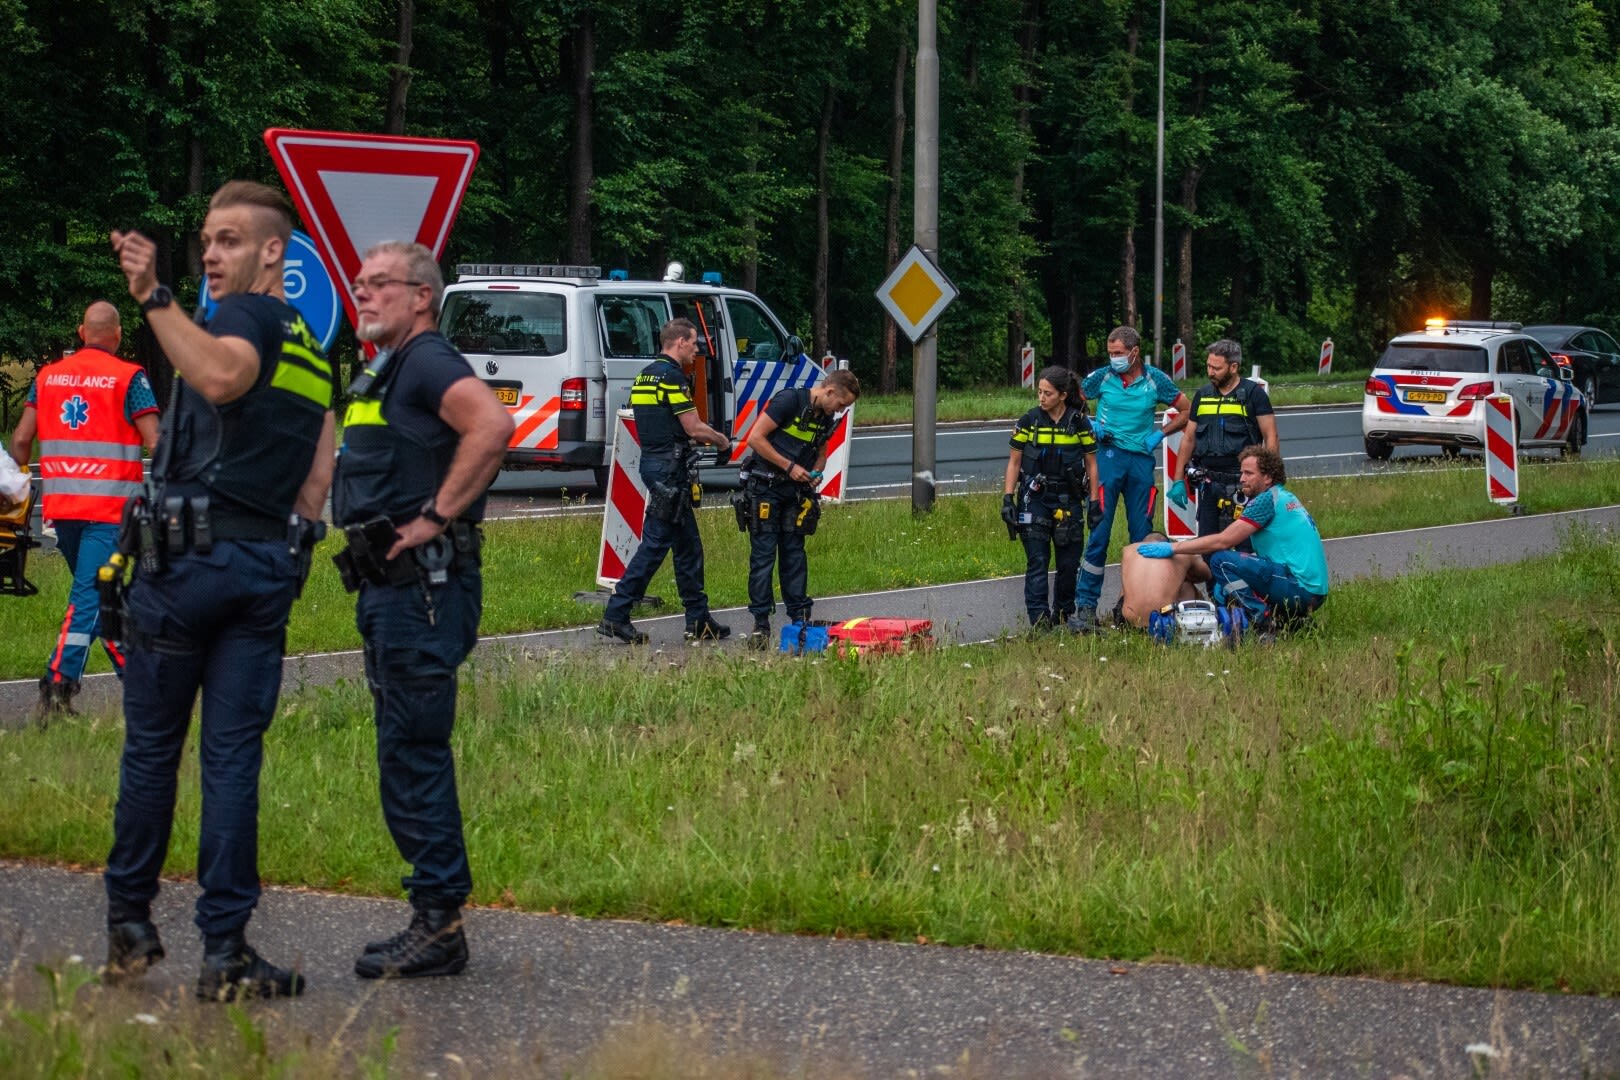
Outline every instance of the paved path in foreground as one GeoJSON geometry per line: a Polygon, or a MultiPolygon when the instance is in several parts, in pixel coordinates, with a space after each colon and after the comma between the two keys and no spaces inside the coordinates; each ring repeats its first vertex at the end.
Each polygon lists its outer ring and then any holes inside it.
{"type": "MultiPolygon", "coordinates": [[[[1180,1077],[1277,1076],[1459,1077],[1472,1075],[1470,1047],[1490,1047],[1497,1076],[1599,1076],[1620,1073],[1620,1002],[1611,999],[1162,965],[1145,965],[967,949],[783,936],[488,910],[468,911],[472,963],[461,977],[381,984],[357,980],[349,967],[360,942],[397,928],[407,917],[404,903],[270,889],[252,925],[252,939],[267,955],[284,963],[298,958],[311,983],[303,999],[254,1006],[262,1022],[274,1030],[308,1032],[321,1047],[337,1033],[351,1052],[375,1051],[381,1031],[398,1025],[400,1075],[558,1075],[600,1046],[636,1045],[650,1026],[697,1038],[710,1056],[766,1061],[783,1071],[806,1076],[1180,1077]],[[451,1053],[467,1064],[467,1074],[446,1062],[451,1053]]],[[[104,955],[103,898],[98,875],[0,863],[0,971],[79,954],[94,964],[104,955]]],[[[187,1009],[201,950],[190,923],[193,886],[169,882],[154,911],[170,955],[137,987],[117,994],[165,1022],[187,1009]]]]}

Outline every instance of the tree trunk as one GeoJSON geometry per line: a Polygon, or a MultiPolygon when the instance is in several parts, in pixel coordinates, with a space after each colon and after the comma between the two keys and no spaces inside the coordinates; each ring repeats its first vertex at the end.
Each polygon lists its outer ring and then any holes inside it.
{"type": "Polygon", "coordinates": [[[1138,325],[1138,311],[1135,286],[1135,280],[1137,271],[1136,250],[1133,225],[1126,225],[1121,250],[1120,288],[1122,309],[1122,324],[1134,327],[1138,325]]]}
{"type": "MultiPolygon", "coordinates": [[[[1014,92],[1017,105],[1016,119],[1019,132],[1027,137],[1031,127],[1030,106],[1033,93],[1029,78],[1035,69],[1040,13],[1040,0],[1024,0],[1019,35],[1021,66],[1019,80],[1014,92]]],[[[1011,284],[1013,296],[1007,323],[1007,367],[1010,385],[1020,387],[1022,379],[1022,351],[1026,336],[1023,270],[1021,266],[1014,274],[1011,284]]],[[[1025,160],[1021,154],[1013,175],[1011,193],[1014,206],[1023,207],[1025,186],[1025,160]]]]}
{"type": "Polygon", "coordinates": [[[1195,345],[1192,289],[1193,271],[1193,221],[1197,212],[1197,190],[1204,166],[1190,168],[1183,174],[1181,203],[1187,219],[1180,230],[1177,287],[1177,319],[1178,335],[1191,353],[1195,345]]]}
{"type": "MultiPolygon", "coordinates": [[[[899,228],[902,186],[904,179],[904,154],[907,130],[906,87],[909,70],[909,42],[902,36],[896,52],[891,97],[891,136],[889,162],[890,187],[885,222],[885,273],[893,269],[899,258],[899,228]]],[[[898,391],[898,329],[892,318],[884,318],[880,354],[879,391],[887,395],[898,391]]]]}
{"type": "Polygon", "coordinates": [[[579,265],[591,264],[591,191],[593,183],[593,87],[595,56],[594,15],[588,7],[582,12],[580,25],[572,35],[571,63],[573,106],[573,136],[569,175],[568,260],[579,265]]]}
{"type": "Polygon", "coordinates": [[[403,135],[405,131],[407,98],[411,79],[410,59],[412,50],[412,34],[414,18],[414,0],[399,0],[396,28],[397,51],[394,64],[391,71],[389,93],[384,128],[386,134],[403,135]]]}
{"type": "Polygon", "coordinates": [[[816,248],[814,278],[813,319],[814,346],[819,356],[832,350],[830,330],[830,233],[828,160],[830,154],[831,132],[836,93],[832,80],[829,75],[824,91],[823,104],[818,131],[816,159],[816,248]]]}
{"type": "MultiPolygon", "coordinates": [[[[1136,290],[1137,263],[1134,224],[1136,200],[1136,187],[1132,182],[1126,204],[1132,217],[1126,223],[1121,249],[1121,271],[1120,288],[1123,325],[1137,327],[1139,320],[1136,290]]],[[[1134,80],[1132,76],[1140,38],[1140,28],[1137,18],[1133,13],[1127,25],[1125,97],[1123,103],[1123,116],[1130,117],[1134,112],[1134,80]]],[[[1128,135],[1121,139],[1121,157],[1128,159],[1130,148],[1128,135]]]]}

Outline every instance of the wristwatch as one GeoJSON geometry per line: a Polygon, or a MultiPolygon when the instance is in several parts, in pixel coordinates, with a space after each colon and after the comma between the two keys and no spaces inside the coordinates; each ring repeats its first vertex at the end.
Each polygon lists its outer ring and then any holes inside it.
{"type": "Polygon", "coordinates": [[[432,522],[442,528],[448,526],[449,520],[439,513],[435,507],[436,498],[430,498],[423,506],[420,511],[420,516],[432,522]]]}
{"type": "Polygon", "coordinates": [[[174,302],[174,295],[171,289],[165,285],[159,284],[152,291],[147,298],[139,305],[143,315],[157,309],[169,307],[174,302]]]}

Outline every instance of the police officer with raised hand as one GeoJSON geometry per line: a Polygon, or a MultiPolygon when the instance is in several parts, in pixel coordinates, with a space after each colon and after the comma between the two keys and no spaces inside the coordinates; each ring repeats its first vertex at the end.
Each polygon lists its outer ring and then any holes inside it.
{"type": "Polygon", "coordinates": [[[712,617],[704,587],[703,549],[692,502],[687,470],[694,441],[729,450],[733,441],[698,417],[688,373],[698,353],[696,325],[684,317],[666,322],[660,333],[661,356],[640,373],[631,387],[630,400],[640,444],[640,473],[648,492],[641,542],[613,591],[597,633],[626,643],[643,643],[648,637],[630,622],[631,608],[644,597],[647,585],[673,547],[675,578],[686,616],[686,640],[725,639],[731,630],[712,617]]]}
{"type": "Polygon", "coordinates": [[[749,610],[755,620],[749,643],[759,648],[770,640],[770,616],[775,609],[771,578],[778,567],[784,604],[790,622],[808,622],[814,604],[808,595],[808,568],[804,538],[814,532],[820,511],[815,485],[827,458],[826,446],[839,413],[851,406],[861,393],[858,378],[846,369],[828,372],[815,388],[784,388],[774,395],[749,432],[747,444],[751,452],[741,468],[749,476],[742,492],[748,503],[743,514],[750,533],[749,610]]]}
{"type": "Polygon", "coordinates": [[[1155,451],[1166,435],[1186,425],[1187,399],[1161,369],[1144,366],[1137,330],[1123,325],[1110,332],[1106,344],[1108,364],[1087,376],[1080,388],[1085,399],[1096,402],[1093,430],[1099,444],[1097,465],[1100,499],[1088,509],[1087,523],[1092,532],[1083,555],[1076,597],[1077,610],[1069,620],[1069,628],[1083,634],[1097,629],[1096,605],[1100,597],[1115,511],[1124,502],[1130,542],[1140,541],[1150,528],[1155,491],[1155,451]],[[1161,404],[1177,408],[1179,416],[1169,429],[1160,429],[1155,412],[1161,404]]]}
{"type": "Polygon", "coordinates": [[[205,946],[196,992],[204,1000],[300,994],[303,977],[266,961],[246,942],[244,931],[258,900],[257,823],[263,737],[276,711],[288,614],[307,568],[307,554],[329,485],[333,460],[332,371],[317,341],[283,293],[283,257],[292,229],[291,210],[281,193],[254,182],[232,181],[213,194],[201,233],[203,267],[217,310],[205,328],[193,322],[157,277],[155,244],[137,232],[113,232],[110,237],[131,292],[177,375],[174,403],[164,418],[152,472],[153,496],[131,500],[128,522],[138,569],[125,599],[124,742],[112,848],[105,873],[109,929],[108,978],[137,975],[165,954],[149,914],[170,839],[180,762],[197,693],[202,690],[199,763],[202,795],[196,918],[205,946]]]}
{"type": "Polygon", "coordinates": [[[1099,498],[1095,440],[1075,374],[1062,366],[1044,368],[1037,382],[1037,406],[1020,418],[1014,429],[1004,483],[1002,518],[1022,542],[1026,553],[1025,603],[1031,625],[1038,628],[1061,626],[1073,612],[1077,572],[1084,546],[1084,509],[1099,498]],[[1056,573],[1049,602],[1048,569],[1055,551],[1056,573]]]}
{"type": "Polygon", "coordinates": [[[1235,517],[1240,494],[1238,454],[1248,446],[1261,445],[1274,452],[1278,450],[1276,419],[1266,389],[1241,375],[1242,352],[1238,341],[1224,338],[1209,345],[1206,360],[1209,382],[1193,394],[1189,424],[1184,433],[1175,476],[1167,497],[1185,508],[1190,480],[1197,494],[1197,534],[1201,536],[1219,532],[1235,517]]]}
{"type": "Polygon", "coordinates": [[[508,411],[436,328],[444,288],[439,266],[425,245],[390,242],[369,249],[353,286],[359,338],[380,350],[351,387],[334,483],[333,516],[349,544],[336,558],[346,588],[359,593],[355,620],[364,642],[364,667],[374,700],[381,806],[396,847],[413,870],[402,882],[414,910],[408,928],[390,938],[367,944],[353,967],[363,978],[404,978],[457,974],[469,958],[460,910],[472,887],[450,742],[455,714],[458,669],[476,642],[481,613],[480,528],[487,487],[498,471],[514,426],[508,411]]]}
{"type": "Polygon", "coordinates": [[[119,312],[113,304],[98,300],[87,307],[77,333],[85,347],[45,367],[33,383],[11,442],[11,455],[20,467],[27,468],[36,434],[40,441],[44,517],[55,525],[58,550],[64,555],[73,579],[67,610],[39,687],[38,720],[43,726],[53,714],[74,712],[70,703],[79,690],[91,643],[98,633],[120,679],[125,655],[101,621],[97,575],[115,549],[126,502],[142,489],[141,450],[154,448],[158,433],[158,408],[148,378],[141,368],[115,356],[122,336],[119,312]]]}

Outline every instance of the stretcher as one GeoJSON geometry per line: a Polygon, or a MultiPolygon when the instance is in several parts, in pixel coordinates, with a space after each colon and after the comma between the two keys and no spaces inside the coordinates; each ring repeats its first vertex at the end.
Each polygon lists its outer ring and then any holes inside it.
{"type": "Polygon", "coordinates": [[[843,621],[812,620],[785,625],[780,632],[779,651],[796,655],[831,651],[840,655],[866,655],[894,653],[933,646],[932,620],[921,619],[860,617],[843,621]]]}
{"type": "Polygon", "coordinates": [[[40,540],[31,533],[29,519],[35,495],[31,490],[21,503],[12,504],[0,510],[0,592],[20,596],[31,596],[38,592],[37,587],[26,578],[26,560],[29,549],[40,546],[40,540]]]}

